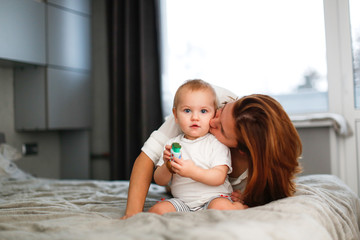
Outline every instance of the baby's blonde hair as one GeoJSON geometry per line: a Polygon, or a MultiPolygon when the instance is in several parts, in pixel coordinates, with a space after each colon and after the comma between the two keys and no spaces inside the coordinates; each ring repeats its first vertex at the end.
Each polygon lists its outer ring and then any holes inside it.
{"type": "Polygon", "coordinates": [[[214,108],[217,109],[217,104],[218,106],[217,100],[216,93],[213,87],[208,83],[200,79],[194,79],[192,80],[188,80],[179,87],[176,92],[173,103],[173,108],[176,108],[179,102],[180,95],[181,91],[186,89],[187,90],[193,91],[204,90],[210,90],[214,97],[214,108]]]}

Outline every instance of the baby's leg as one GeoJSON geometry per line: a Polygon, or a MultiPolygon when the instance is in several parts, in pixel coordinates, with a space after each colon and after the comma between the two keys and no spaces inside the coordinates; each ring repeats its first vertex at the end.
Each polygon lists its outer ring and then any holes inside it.
{"type": "Polygon", "coordinates": [[[246,209],[247,207],[247,206],[242,204],[239,202],[233,202],[227,198],[223,197],[220,197],[213,199],[209,204],[207,208],[208,209],[227,210],[237,210],[246,209]]]}
{"type": "Polygon", "coordinates": [[[161,201],[163,202],[159,202],[152,206],[148,211],[148,212],[155,213],[161,215],[170,212],[175,212],[176,210],[174,206],[170,202],[166,201],[161,201]]]}

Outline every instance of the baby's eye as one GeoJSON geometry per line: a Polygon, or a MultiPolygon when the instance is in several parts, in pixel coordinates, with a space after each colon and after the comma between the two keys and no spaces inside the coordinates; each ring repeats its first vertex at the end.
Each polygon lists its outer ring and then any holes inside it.
{"type": "Polygon", "coordinates": [[[202,109],[201,112],[202,113],[206,113],[209,112],[205,109],[202,109]]]}
{"type": "Polygon", "coordinates": [[[187,113],[191,112],[191,110],[189,109],[184,109],[184,112],[187,113]]]}

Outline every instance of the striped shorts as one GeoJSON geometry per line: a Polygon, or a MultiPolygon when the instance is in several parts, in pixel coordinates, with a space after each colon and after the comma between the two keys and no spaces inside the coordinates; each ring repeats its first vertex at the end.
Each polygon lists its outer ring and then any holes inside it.
{"type": "Polygon", "coordinates": [[[217,198],[226,198],[233,202],[229,196],[224,196],[220,195],[222,196],[216,196],[212,197],[209,201],[200,206],[195,207],[191,208],[187,205],[181,200],[177,198],[175,198],[167,199],[166,201],[170,202],[175,208],[177,212],[194,212],[200,210],[206,210],[208,207],[211,201],[217,198]]]}

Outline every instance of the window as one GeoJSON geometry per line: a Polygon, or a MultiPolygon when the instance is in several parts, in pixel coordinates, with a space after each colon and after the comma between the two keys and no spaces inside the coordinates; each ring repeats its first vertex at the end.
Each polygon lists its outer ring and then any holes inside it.
{"type": "Polygon", "coordinates": [[[173,97],[178,86],[188,79],[200,78],[211,83],[231,90],[239,96],[255,93],[261,93],[268,94],[278,99],[290,114],[309,112],[323,112],[328,110],[326,52],[323,2],[318,0],[300,0],[296,1],[280,0],[255,0],[251,1],[233,0],[163,0],[162,4],[163,16],[162,20],[163,32],[163,108],[165,114],[169,114],[171,110],[173,97]]]}
{"type": "Polygon", "coordinates": [[[359,109],[360,107],[360,17],[357,11],[360,7],[360,2],[357,0],[351,0],[349,1],[350,5],[350,20],[351,24],[352,40],[353,63],[354,79],[355,103],[355,107],[359,109]]]}

